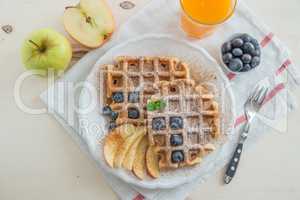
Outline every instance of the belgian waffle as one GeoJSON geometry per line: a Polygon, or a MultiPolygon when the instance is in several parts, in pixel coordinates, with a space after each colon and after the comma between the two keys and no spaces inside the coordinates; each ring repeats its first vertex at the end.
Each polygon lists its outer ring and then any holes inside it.
{"type": "Polygon", "coordinates": [[[214,147],[211,141],[218,138],[220,134],[220,125],[218,104],[215,100],[215,95],[211,92],[200,85],[196,86],[194,81],[190,79],[188,80],[176,80],[169,82],[162,82],[158,84],[159,92],[148,101],[154,101],[158,99],[165,101],[166,105],[162,110],[148,111],[148,135],[150,144],[155,146],[156,151],[160,157],[159,166],[161,169],[166,168],[176,168],[186,166],[190,166],[200,162],[202,157],[209,151],[213,151],[214,147]],[[173,124],[176,120],[177,117],[177,124],[173,124]]]}
{"type": "Polygon", "coordinates": [[[125,123],[129,123],[137,125],[145,125],[147,120],[146,111],[146,105],[147,101],[152,95],[156,93],[158,88],[154,86],[161,81],[172,81],[178,79],[188,79],[190,76],[189,70],[186,64],[178,59],[173,57],[139,57],[121,56],[116,58],[114,65],[105,65],[103,69],[106,74],[106,93],[105,102],[110,106],[112,110],[118,113],[118,117],[116,121],[116,125],[120,125],[125,123]],[[123,101],[117,102],[113,100],[112,96],[118,92],[123,94],[123,101]],[[129,116],[129,110],[139,112],[138,117],[133,118],[129,116]]]}

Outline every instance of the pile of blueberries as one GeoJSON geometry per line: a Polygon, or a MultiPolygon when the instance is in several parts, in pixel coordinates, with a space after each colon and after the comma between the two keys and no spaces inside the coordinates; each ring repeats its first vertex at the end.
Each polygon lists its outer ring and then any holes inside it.
{"type": "MultiPolygon", "coordinates": [[[[164,117],[157,117],[152,119],[152,129],[156,131],[158,131],[166,129],[166,121],[164,117]]],[[[183,127],[183,120],[181,117],[173,116],[174,117],[170,117],[169,124],[169,125],[172,130],[176,130],[184,128],[183,127]]],[[[171,159],[173,163],[179,163],[184,161],[184,154],[182,150],[175,150],[177,151],[173,151],[171,155],[171,159]]],[[[183,138],[182,134],[172,134],[170,138],[170,144],[173,146],[179,146],[183,145],[183,138]]]]}
{"type": "MultiPolygon", "coordinates": [[[[102,110],[102,114],[110,118],[111,121],[110,122],[108,126],[109,129],[111,130],[117,127],[116,122],[115,122],[119,116],[119,113],[116,112],[112,110],[110,106],[106,105],[107,106],[104,106],[102,110]]],[[[123,103],[124,101],[124,96],[123,92],[114,92],[112,95],[112,101],[115,103],[123,103]]],[[[139,110],[137,108],[131,107],[133,108],[128,108],[128,118],[133,119],[138,119],[140,116],[139,110]]],[[[130,92],[128,95],[128,102],[133,103],[137,103],[139,100],[139,92],[130,92]]]]}
{"type": "Polygon", "coordinates": [[[261,49],[259,44],[257,40],[248,34],[239,34],[239,35],[235,37],[229,41],[224,43],[221,48],[222,52],[222,59],[225,64],[231,71],[238,72],[246,72],[256,67],[260,64],[261,58],[261,49]]]}

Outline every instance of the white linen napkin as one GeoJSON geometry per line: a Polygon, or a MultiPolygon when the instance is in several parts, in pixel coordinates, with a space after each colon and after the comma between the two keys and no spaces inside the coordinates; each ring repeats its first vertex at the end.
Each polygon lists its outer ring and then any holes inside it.
{"type": "MultiPolygon", "coordinates": [[[[84,81],[89,72],[95,63],[108,49],[121,42],[144,34],[151,33],[168,34],[183,39],[196,46],[203,46],[216,60],[220,62],[219,55],[220,47],[222,43],[235,33],[245,32],[250,34],[260,40],[263,47],[263,60],[260,66],[256,69],[241,75],[228,74],[236,98],[238,115],[236,126],[236,130],[237,136],[241,125],[244,121],[242,106],[246,99],[250,90],[257,82],[262,81],[268,82],[272,89],[268,96],[269,100],[262,110],[263,114],[252,129],[252,133],[246,146],[253,144],[264,134],[270,132],[271,128],[278,131],[285,131],[285,125],[278,126],[278,120],[285,119],[288,111],[294,109],[296,105],[291,92],[288,87],[292,87],[297,86],[300,82],[299,71],[290,60],[288,51],[285,47],[260,20],[256,17],[252,13],[243,2],[239,2],[235,15],[227,22],[223,25],[211,36],[202,40],[198,40],[187,38],[179,25],[179,5],[178,1],[170,0],[152,0],[149,4],[126,22],[114,35],[111,41],[107,43],[102,47],[89,53],[80,60],[60,79],[46,91],[41,94],[41,99],[48,105],[49,111],[62,125],[86,153],[93,159],[84,140],[81,136],[77,114],[73,105],[77,106],[80,90],[72,91],[71,95],[61,92],[61,87],[66,87],[84,81]]],[[[126,200],[139,200],[143,199],[160,200],[165,200],[170,199],[177,200],[184,199],[198,184],[203,182],[210,176],[215,174],[217,170],[223,167],[229,159],[233,149],[231,149],[210,167],[197,181],[171,189],[155,190],[150,190],[133,186],[126,183],[104,171],[98,164],[98,166],[103,176],[120,198],[126,200]]]]}

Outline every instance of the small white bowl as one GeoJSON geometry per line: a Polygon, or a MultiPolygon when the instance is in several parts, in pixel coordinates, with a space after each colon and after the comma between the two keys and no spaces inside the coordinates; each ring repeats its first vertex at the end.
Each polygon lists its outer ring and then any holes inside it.
{"type": "MultiPolygon", "coordinates": [[[[222,43],[222,44],[219,50],[219,56],[220,62],[223,67],[224,69],[225,67],[225,71],[228,73],[241,74],[246,72],[240,72],[233,71],[225,64],[223,60],[222,49],[222,45],[227,42],[231,40],[236,37],[241,35],[245,33],[238,33],[233,35],[229,38],[229,39],[222,43]]],[[[260,47],[261,53],[260,58],[262,58],[262,49],[260,45],[260,47]]],[[[259,66],[258,64],[257,68],[259,66]]],[[[250,71],[253,69],[249,70],[250,71]]],[[[247,72],[249,71],[245,71],[247,72]]]]}

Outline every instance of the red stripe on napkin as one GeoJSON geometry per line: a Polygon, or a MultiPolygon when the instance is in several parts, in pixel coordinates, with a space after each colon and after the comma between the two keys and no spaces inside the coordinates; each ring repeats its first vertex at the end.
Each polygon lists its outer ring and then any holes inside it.
{"type": "Polygon", "coordinates": [[[133,200],[144,200],[144,196],[142,194],[138,194],[133,200]]]}
{"type": "Polygon", "coordinates": [[[268,33],[270,34],[266,35],[260,43],[261,47],[263,47],[263,48],[273,40],[271,39],[275,36],[274,35],[273,33],[268,33]]]}
{"type": "Polygon", "coordinates": [[[277,76],[282,73],[285,69],[287,69],[290,64],[291,64],[291,60],[289,59],[288,58],[276,72],[276,76],[277,76]]]}
{"type": "MultiPolygon", "coordinates": [[[[267,34],[261,41],[260,44],[262,48],[266,47],[272,40],[272,39],[274,36],[274,34],[272,33],[267,34]]],[[[232,72],[229,72],[227,75],[228,79],[231,80],[235,78],[236,76],[236,74],[232,72]]]]}
{"type": "MultiPolygon", "coordinates": [[[[281,83],[279,84],[272,89],[267,96],[263,104],[267,103],[268,102],[274,97],[282,90],[286,87],[285,86],[283,83],[281,83]]],[[[240,116],[236,119],[234,126],[235,127],[236,127],[241,124],[245,122],[246,122],[246,117],[244,114],[240,116]]]]}
{"type": "Polygon", "coordinates": [[[246,122],[246,116],[244,115],[242,115],[238,117],[235,122],[234,127],[236,127],[241,124],[245,122],[246,122]]]}
{"type": "Polygon", "coordinates": [[[236,76],[236,74],[232,72],[229,72],[227,75],[228,79],[231,80],[236,76]]]}
{"type": "Polygon", "coordinates": [[[263,104],[267,103],[269,101],[275,96],[282,90],[286,87],[285,86],[283,83],[278,84],[271,92],[270,90],[270,92],[266,98],[263,104]]]}

